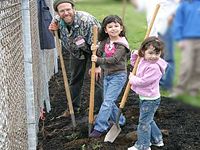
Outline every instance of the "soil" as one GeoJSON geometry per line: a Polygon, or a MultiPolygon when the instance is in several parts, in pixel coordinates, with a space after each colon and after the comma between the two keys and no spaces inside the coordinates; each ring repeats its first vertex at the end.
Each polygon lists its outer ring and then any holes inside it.
{"type": "MultiPolygon", "coordinates": [[[[39,124],[38,143],[37,150],[127,150],[128,147],[132,146],[136,139],[135,130],[136,132],[136,126],[138,122],[138,116],[139,112],[138,107],[138,97],[132,92],[130,92],[128,97],[127,102],[123,111],[126,117],[126,124],[117,138],[113,143],[107,143],[103,142],[104,136],[98,139],[88,138],[88,113],[89,91],[89,78],[86,79],[84,86],[84,90],[83,94],[85,101],[82,102],[82,108],[79,114],[75,114],[76,122],[77,126],[74,129],[71,122],[71,116],[63,117],[62,114],[68,107],[65,93],[63,80],[61,70],[49,81],[49,88],[51,105],[52,109],[50,113],[47,113],[44,121],[41,120],[39,124]]],[[[172,99],[166,97],[162,97],[161,104],[155,116],[155,119],[158,125],[163,132],[165,146],[161,148],[151,146],[152,150],[200,150],[200,109],[189,105],[185,104],[178,100],[172,99]]],[[[121,100],[119,97],[119,101],[121,100]]]]}

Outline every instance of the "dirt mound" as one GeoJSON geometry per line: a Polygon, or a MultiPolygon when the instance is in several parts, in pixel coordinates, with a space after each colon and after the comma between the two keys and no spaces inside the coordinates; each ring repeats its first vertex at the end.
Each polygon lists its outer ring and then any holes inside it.
{"type": "MultiPolygon", "coordinates": [[[[136,139],[135,134],[136,128],[138,121],[138,116],[139,112],[138,105],[138,97],[132,92],[129,93],[128,100],[123,111],[125,115],[127,120],[126,125],[122,129],[122,131],[114,143],[103,143],[104,136],[98,139],[92,139],[88,138],[88,112],[89,90],[89,85],[87,81],[84,87],[84,96],[83,107],[79,114],[75,115],[76,119],[77,127],[73,129],[70,117],[63,117],[62,115],[67,107],[67,103],[62,76],[60,72],[52,78],[50,82],[50,93],[51,105],[52,109],[50,113],[46,114],[46,118],[44,122],[42,120],[40,123],[38,138],[39,137],[38,150],[80,150],[78,149],[87,150],[125,150],[133,144],[136,139]],[[130,139],[130,137],[132,131],[133,135],[130,139]]],[[[184,104],[179,101],[170,99],[162,96],[161,104],[156,114],[156,119],[157,123],[163,132],[165,146],[162,148],[152,147],[152,150],[156,150],[160,149],[167,150],[200,150],[200,109],[184,104]]]]}

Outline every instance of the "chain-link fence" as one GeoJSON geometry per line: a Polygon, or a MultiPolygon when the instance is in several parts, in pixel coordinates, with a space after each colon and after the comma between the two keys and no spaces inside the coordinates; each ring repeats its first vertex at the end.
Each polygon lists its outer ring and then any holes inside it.
{"type": "MultiPolygon", "coordinates": [[[[37,0],[0,0],[0,150],[19,150],[36,149],[37,141],[37,134],[40,110],[46,105],[48,111],[50,111],[50,107],[48,91],[48,82],[50,78],[54,73],[56,66],[56,49],[46,50],[41,50],[40,47],[39,40],[38,21],[37,0]]],[[[51,6],[52,0],[46,0],[46,3],[51,6]]]]}

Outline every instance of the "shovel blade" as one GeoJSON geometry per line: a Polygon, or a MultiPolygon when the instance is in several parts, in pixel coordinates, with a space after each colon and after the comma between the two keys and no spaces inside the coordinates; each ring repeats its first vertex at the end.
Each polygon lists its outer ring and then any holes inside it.
{"type": "Polygon", "coordinates": [[[117,137],[121,131],[121,130],[120,126],[119,126],[115,124],[114,124],[106,135],[104,141],[105,142],[109,142],[113,143],[114,141],[117,137]]]}

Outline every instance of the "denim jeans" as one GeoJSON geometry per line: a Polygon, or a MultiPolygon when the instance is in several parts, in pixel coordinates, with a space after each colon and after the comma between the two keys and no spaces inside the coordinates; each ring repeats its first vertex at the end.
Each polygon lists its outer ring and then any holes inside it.
{"type": "Polygon", "coordinates": [[[173,27],[169,26],[165,34],[163,35],[159,35],[159,36],[163,41],[165,45],[164,54],[164,60],[168,63],[168,67],[166,69],[165,73],[161,79],[160,82],[160,86],[165,89],[167,90],[171,90],[173,86],[173,83],[175,70],[174,51],[174,43],[172,33],[172,28],[173,27]]]}
{"type": "Polygon", "coordinates": [[[157,143],[163,140],[162,138],[162,134],[160,130],[156,124],[154,120],[154,115],[156,111],[160,104],[160,97],[159,99],[153,100],[140,100],[140,110],[139,123],[137,129],[137,134],[138,138],[136,144],[135,142],[135,147],[139,149],[137,150],[145,150],[149,148],[150,144],[150,142],[153,143],[157,143]]]}
{"type": "MultiPolygon", "coordinates": [[[[104,100],[101,106],[100,110],[96,119],[94,129],[99,131],[102,132],[106,132],[110,126],[109,120],[110,121],[116,122],[116,117],[119,110],[119,109],[116,104],[116,102],[120,94],[125,83],[127,79],[127,73],[124,72],[122,73],[115,74],[104,76],[104,100]]],[[[122,125],[126,124],[125,123],[125,117],[122,115],[121,115],[119,120],[119,124],[122,125]]]]}

